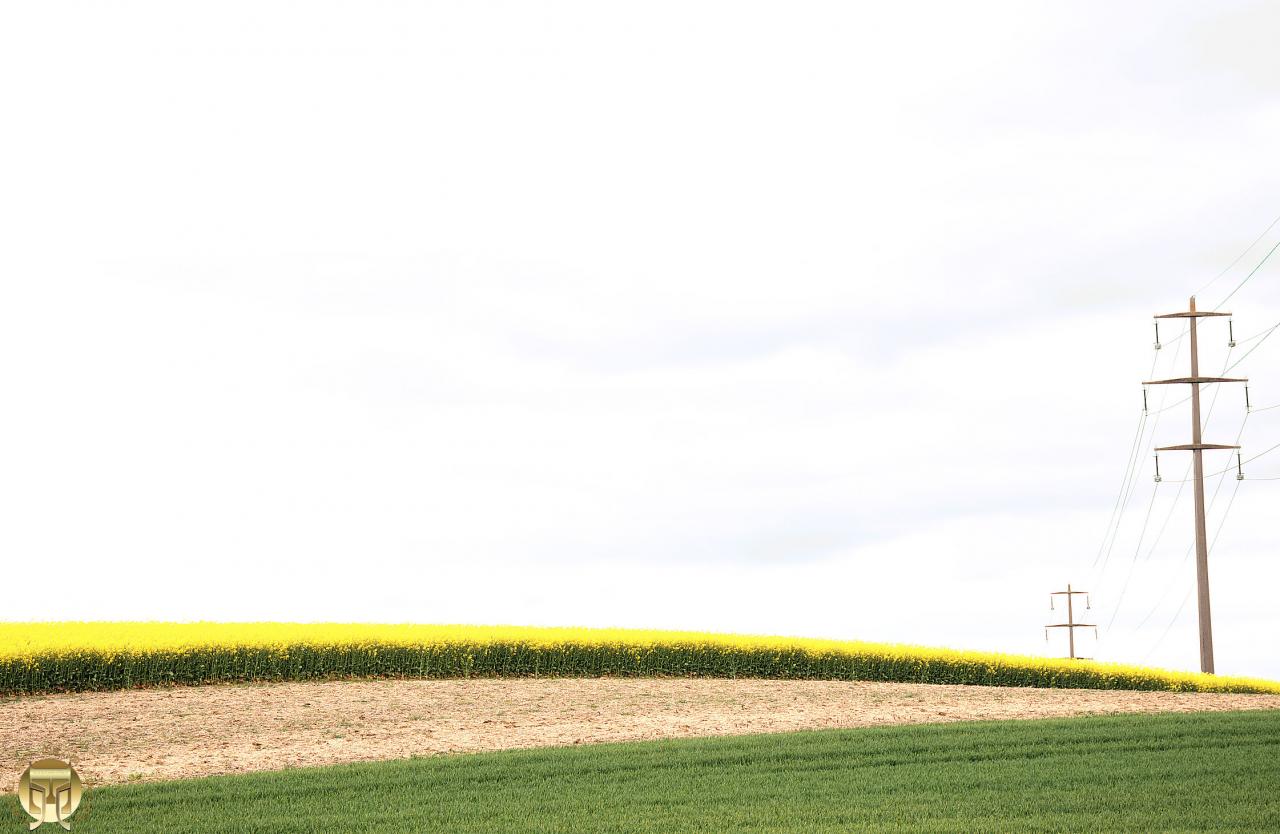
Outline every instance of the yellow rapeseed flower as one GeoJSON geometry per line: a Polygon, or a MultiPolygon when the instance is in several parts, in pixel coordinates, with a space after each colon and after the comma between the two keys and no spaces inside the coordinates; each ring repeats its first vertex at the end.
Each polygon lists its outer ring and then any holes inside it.
{"type": "MultiPolygon", "coordinates": [[[[395,649],[456,651],[472,663],[475,652],[494,648],[543,655],[565,655],[576,650],[604,649],[638,662],[657,652],[676,658],[672,674],[711,674],[723,666],[699,666],[700,658],[742,658],[744,665],[732,673],[748,677],[764,663],[763,677],[791,677],[786,657],[843,664],[839,676],[847,678],[849,663],[867,663],[868,678],[951,682],[956,678],[945,670],[972,670],[975,676],[1012,685],[1119,687],[1128,686],[1182,690],[1280,692],[1280,683],[1252,678],[1225,677],[1115,664],[901,645],[775,636],[619,629],[452,625],[341,623],[108,622],[0,622],[0,667],[48,668],[71,660],[91,666],[159,656],[176,659],[172,680],[188,680],[181,665],[198,656],[233,656],[266,652],[283,661],[300,651],[347,653],[356,651],[375,658],[395,649]]],[[[588,667],[561,662],[556,674],[589,673],[588,667]]],[[[56,686],[77,689],[74,669],[56,686]]],[[[0,690],[20,691],[22,687],[0,679],[0,690]]],[[[335,673],[352,673],[336,659],[335,673]]],[[[501,669],[476,669],[476,673],[501,674],[501,669]]],[[[354,673],[380,673],[377,667],[354,673]]]]}

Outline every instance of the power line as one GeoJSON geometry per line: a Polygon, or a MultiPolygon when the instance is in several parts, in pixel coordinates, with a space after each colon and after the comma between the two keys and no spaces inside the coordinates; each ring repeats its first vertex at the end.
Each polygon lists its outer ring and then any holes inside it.
{"type": "MultiPolygon", "coordinates": [[[[1169,592],[1175,586],[1177,579],[1175,578],[1165,587],[1146,616],[1135,626],[1135,630],[1140,630],[1150,619],[1154,615],[1169,592]]],[[[1209,504],[1208,511],[1211,512],[1216,505],[1225,477],[1225,471],[1218,480],[1209,504]]],[[[1238,445],[1242,437],[1249,416],[1247,412],[1241,422],[1235,441],[1238,445]]],[[[1184,564],[1189,558],[1194,546],[1194,542],[1186,548],[1180,564],[1184,564]]],[[[1154,552],[1159,539],[1148,554],[1148,561],[1154,552]]],[[[1224,513],[1224,520],[1219,525],[1218,530],[1220,534],[1222,523],[1226,523],[1224,513]]],[[[1166,525],[1172,514],[1172,506],[1170,513],[1166,520],[1166,525]]],[[[1180,484],[1178,494],[1179,496],[1183,488],[1180,484]]],[[[1214,541],[1216,542],[1218,533],[1215,533],[1214,541]]],[[[1175,507],[1178,496],[1175,494],[1175,507]]],[[[1189,462],[1188,471],[1192,468],[1189,462]]]]}
{"type": "Polygon", "coordinates": [[[1239,490],[1240,485],[1242,481],[1238,480],[1229,499],[1223,515],[1215,532],[1213,539],[1210,544],[1210,551],[1214,549],[1224,527],[1239,490]]]}
{"type": "Polygon", "coordinates": [[[1258,338],[1269,334],[1273,330],[1280,326],[1280,322],[1261,331],[1249,337],[1237,339],[1236,341],[1238,345],[1244,344],[1258,338]]]}
{"type": "Polygon", "coordinates": [[[1242,281],[1224,298],[1212,309],[1216,310],[1220,308],[1244,286],[1258,271],[1268,260],[1271,256],[1280,246],[1280,241],[1267,252],[1267,253],[1242,281]]]}
{"type": "MultiPolygon", "coordinates": [[[[1236,486],[1228,502],[1227,506],[1216,530],[1212,543],[1210,547],[1210,552],[1214,548],[1229,515],[1239,488],[1241,482],[1237,481],[1236,486]]],[[[1189,588],[1173,618],[1144,658],[1143,662],[1156,650],[1180,614],[1191,594],[1191,590],[1189,588]]],[[[1176,582],[1175,578],[1175,582],[1170,584],[1157,603],[1157,608],[1166,593],[1176,582]]],[[[1155,606],[1152,610],[1138,627],[1139,629],[1155,611],[1155,606]]],[[[1188,548],[1187,554],[1183,560],[1184,564],[1192,549],[1188,548]]]]}
{"type": "Polygon", "coordinates": [[[1150,656],[1155,652],[1168,634],[1174,624],[1180,616],[1190,598],[1192,589],[1188,589],[1183,599],[1173,617],[1165,628],[1160,637],[1148,652],[1144,656],[1141,662],[1145,664],[1150,656]]]}
{"type": "Polygon", "coordinates": [[[1152,545],[1144,561],[1149,561],[1162,540],[1176,509],[1178,501],[1184,489],[1186,476],[1190,474],[1192,464],[1188,462],[1183,481],[1178,482],[1179,486],[1170,504],[1170,508],[1152,545]]]}
{"type": "MultiPolygon", "coordinates": [[[[1251,462],[1260,458],[1280,448],[1280,444],[1276,444],[1263,452],[1242,461],[1242,464],[1251,462]]],[[[1230,471],[1229,467],[1227,470],[1222,470],[1225,472],[1230,471]]]]}
{"type": "Polygon", "coordinates": [[[1109,525],[1108,535],[1103,542],[1105,555],[1101,547],[1092,567],[1097,567],[1099,558],[1101,558],[1101,565],[1099,569],[1099,580],[1105,571],[1116,542],[1121,524],[1136,485],[1137,463],[1140,458],[1139,451],[1142,445],[1141,439],[1144,435],[1147,415],[1144,413],[1141,417],[1137,436],[1131,453],[1125,480],[1122,484],[1121,494],[1118,498],[1119,504],[1119,514],[1114,517],[1114,526],[1109,525]]]}
{"type": "MultiPolygon", "coordinates": [[[[1112,551],[1115,545],[1124,515],[1136,484],[1138,458],[1134,450],[1146,446],[1140,442],[1147,413],[1144,407],[1144,414],[1139,423],[1139,430],[1135,440],[1136,446],[1131,448],[1129,461],[1125,479],[1122,483],[1121,494],[1117,497],[1119,514],[1117,518],[1115,508],[1101,547],[1091,567],[1095,569],[1094,582],[1095,587],[1101,590],[1112,551]],[[1106,556],[1102,561],[1102,565],[1098,568],[1098,560],[1105,548],[1106,556]]],[[[1156,418],[1152,426],[1151,436],[1153,439],[1160,420],[1160,414],[1166,409],[1162,407],[1155,411],[1156,418]]],[[[1154,375],[1160,356],[1158,352],[1153,358],[1149,375],[1154,375]]],[[[1180,349],[1180,345],[1174,352],[1172,362],[1176,364],[1180,349]]],[[[1168,390],[1162,389],[1161,406],[1167,398],[1168,390]]],[[[1144,521],[1144,536],[1146,526],[1144,521]]]]}
{"type": "Polygon", "coordinates": [[[1166,411],[1174,408],[1189,401],[1191,399],[1190,395],[1187,396],[1173,403],[1155,410],[1153,413],[1158,415],[1166,411]]]}
{"type": "MultiPolygon", "coordinates": [[[[1277,216],[1261,235],[1257,238],[1221,272],[1207,284],[1193,294],[1198,296],[1224,276],[1258,244],[1280,221],[1280,216],[1277,216]]],[[[1250,280],[1280,246],[1279,241],[1259,262],[1232,291],[1213,308],[1215,311],[1222,307],[1232,296],[1250,280]]],[[[1171,343],[1178,342],[1186,336],[1185,331],[1167,342],[1171,343]]],[[[1248,341],[1255,337],[1240,341],[1248,341]]]]}
{"type": "MultiPolygon", "coordinates": [[[[1155,651],[1163,641],[1181,614],[1191,596],[1191,590],[1189,588],[1174,615],[1156,642],[1143,658],[1143,664],[1155,651]]],[[[1211,550],[1215,547],[1234,502],[1241,482],[1238,480],[1216,531],[1210,549],[1211,550]]]]}
{"type": "Polygon", "coordinates": [[[1117,617],[1134,572],[1150,520],[1158,490],[1159,484],[1153,485],[1151,497],[1129,570],[1106,628],[1109,632],[1117,617]]]}
{"type": "Polygon", "coordinates": [[[1262,338],[1231,365],[1224,369],[1224,373],[1234,368],[1246,359],[1250,354],[1264,343],[1280,326],[1280,322],[1260,334],[1262,338]]]}
{"type": "MultiPolygon", "coordinates": [[[[1106,632],[1110,630],[1115,621],[1128,588],[1133,576],[1139,554],[1146,536],[1159,487],[1159,477],[1153,486],[1150,500],[1136,546],[1133,559],[1123,584],[1111,617],[1106,627],[1106,632]]],[[[1163,407],[1164,401],[1167,397],[1168,389],[1164,387],[1161,398],[1162,407],[1155,411],[1156,418],[1151,428],[1151,439],[1155,437],[1162,413],[1173,406],[1163,407]]],[[[1174,352],[1173,362],[1176,364],[1180,346],[1174,352]]],[[[1101,586],[1102,575],[1099,574],[1097,585],[1101,586]]],[[[1163,529],[1168,523],[1167,517],[1160,533],[1163,535],[1163,529]]],[[[1103,572],[1105,572],[1106,562],[1104,561],[1103,572]]],[[[1153,363],[1152,374],[1155,369],[1155,363],[1153,363]]],[[[1212,414],[1212,404],[1208,413],[1212,414]]],[[[1180,484],[1179,493],[1183,490],[1180,484]]],[[[1114,537],[1111,543],[1114,547],[1114,537]]],[[[1216,392],[1214,400],[1216,403],[1216,392]]]]}
{"type": "MultiPolygon", "coordinates": [[[[1152,496],[1129,570],[1105,630],[1110,631],[1119,614],[1126,593],[1135,571],[1138,558],[1146,533],[1155,501],[1159,483],[1158,481],[1152,490],[1152,496]]],[[[1206,429],[1210,422],[1222,388],[1218,386],[1215,390],[1206,414],[1202,423],[1202,430],[1206,429]]],[[[1177,498],[1181,493],[1185,485],[1185,474],[1184,482],[1179,484],[1178,491],[1162,526],[1160,536],[1163,536],[1164,529],[1168,524],[1176,507],[1177,498]]],[[[1216,501],[1217,491],[1212,498],[1216,501]]],[[[1155,431],[1153,427],[1152,436],[1154,437],[1155,431]]],[[[1230,350],[1226,361],[1229,361],[1230,350]]],[[[1191,466],[1189,462],[1188,469],[1189,473],[1191,466]]],[[[1155,546],[1154,544],[1151,551],[1154,552],[1155,546]]],[[[1152,554],[1148,553],[1148,560],[1152,554]]],[[[1240,430],[1243,431],[1243,422],[1240,430]]],[[[1157,426],[1159,420],[1157,415],[1157,426]]]]}
{"type": "Polygon", "coordinates": [[[1224,269],[1207,284],[1195,292],[1196,295],[1200,295],[1224,276],[1242,260],[1280,221],[1280,215],[1278,215],[1264,231],[1224,269]]]}
{"type": "MultiPolygon", "coordinates": [[[[1121,508],[1128,486],[1133,475],[1137,451],[1140,447],[1140,442],[1147,418],[1147,413],[1145,409],[1140,415],[1138,424],[1126,461],[1125,471],[1112,513],[1107,524],[1103,539],[1091,567],[1096,567],[1106,548],[1108,540],[1112,538],[1112,527],[1119,524],[1117,514],[1122,512],[1121,508]]],[[[1153,360],[1152,372],[1154,372],[1156,361],[1153,360]]]]}

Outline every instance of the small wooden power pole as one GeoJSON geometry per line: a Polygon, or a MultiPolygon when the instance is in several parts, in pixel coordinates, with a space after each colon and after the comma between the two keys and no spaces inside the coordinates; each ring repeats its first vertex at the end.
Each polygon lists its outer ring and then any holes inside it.
{"type": "Polygon", "coordinates": [[[1053,597],[1060,595],[1065,595],[1067,604],[1067,622],[1058,624],[1050,624],[1046,626],[1046,639],[1048,639],[1048,628],[1068,628],[1069,642],[1069,653],[1071,659],[1087,659],[1077,657],[1075,650],[1074,632],[1075,628],[1084,627],[1094,628],[1096,633],[1096,624],[1078,623],[1074,621],[1073,602],[1073,595],[1086,595],[1086,607],[1090,607],[1086,591],[1072,590],[1070,583],[1065,591],[1054,592],[1050,593],[1051,610],[1054,610],[1053,597]]]}
{"type": "Polygon", "coordinates": [[[1200,385],[1209,383],[1248,382],[1245,378],[1200,377],[1199,370],[1197,322],[1199,317],[1214,317],[1231,316],[1225,312],[1197,312],[1194,296],[1189,299],[1189,311],[1155,316],[1156,319],[1187,318],[1189,323],[1191,377],[1147,381],[1143,385],[1162,384],[1189,384],[1191,388],[1192,443],[1158,448],[1155,451],[1189,451],[1193,452],[1194,478],[1194,509],[1199,633],[1201,672],[1214,673],[1214,661],[1208,577],[1208,552],[1205,516],[1203,450],[1239,449],[1239,446],[1203,443],[1200,403],[1200,385]]]}

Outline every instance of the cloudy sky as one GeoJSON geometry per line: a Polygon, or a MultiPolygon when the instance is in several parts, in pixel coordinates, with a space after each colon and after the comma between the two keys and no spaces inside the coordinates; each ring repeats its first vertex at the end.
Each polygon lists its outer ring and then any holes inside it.
{"type": "MultiPolygon", "coordinates": [[[[1153,484],[1150,448],[1190,440],[1185,391],[1151,388],[1152,416],[1140,423],[1143,379],[1188,373],[1186,341],[1171,323],[1156,354],[1151,314],[1220,303],[1280,241],[1280,113],[1279,11],[1260,3],[853,4],[724,2],[254,3],[14,3],[0,32],[3,177],[0,186],[0,539],[12,587],[0,617],[351,620],[667,627],[843,637],[1051,654],[1065,654],[1064,634],[1045,642],[1049,592],[1071,583],[1095,592],[1081,651],[1104,659],[1197,666],[1191,507],[1184,454],[1161,455],[1162,484],[1153,484]],[[1133,446],[1137,472],[1122,494],[1133,446]]],[[[1211,536],[1231,506],[1211,559],[1218,671],[1280,677],[1280,562],[1275,555],[1280,449],[1224,480],[1210,511],[1211,536]]],[[[1234,385],[1215,403],[1205,440],[1242,443],[1246,459],[1280,442],[1280,409],[1245,414],[1244,391],[1234,385]]],[[[1229,299],[1241,341],[1280,322],[1280,252],[1229,299]]],[[[1280,404],[1280,339],[1243,342],[1233,351],[1255,407],[1280,404]]],[[[1227,324],[1203,325],[1203,372],[1225,366],[1227,324]]]]}

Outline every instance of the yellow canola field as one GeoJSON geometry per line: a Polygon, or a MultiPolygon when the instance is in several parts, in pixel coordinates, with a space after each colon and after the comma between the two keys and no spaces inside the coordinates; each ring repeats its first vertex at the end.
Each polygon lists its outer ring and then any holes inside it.
{"type": "Polygon", "coordinates": [[[1124,665],[899,645],[789,637],[650,630],[411,624],[158,622],[0,622],[0,692],[100,689],[179,683],[371,676],[420,677],[584,676],[689,676],[879,680],[996,685],[1280,693],[1280,683],[1259,679],[1205,675],[1124,665]]]}

